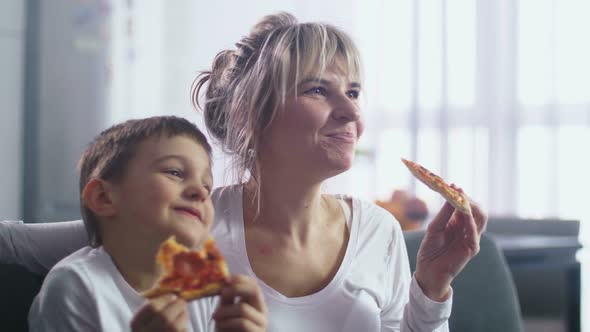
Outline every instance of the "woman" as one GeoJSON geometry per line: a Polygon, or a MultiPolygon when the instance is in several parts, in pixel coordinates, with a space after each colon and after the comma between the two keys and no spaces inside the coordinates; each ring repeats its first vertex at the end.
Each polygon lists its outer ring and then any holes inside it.
{"type": "MultiPolygon", "coordinates": [[[[349,169],[352,164],[356,143],[365,128],[357,101],[361,92],[360,63],[357,49],[347,35],[333,26],[315,23],[299,24],[291,14],[282,13],[263,18],[246,37],[236,44],[237,48],[218,53],[211,70],[197,79],[193,91],[195,102],[204,93],[203,111],[209,131],[234,158],[234,169],[241,184],[216,190],[212,197],[217,213],[212,233],[226,257],[231,271],[254,277],[263,290],[268,309],[268,331],[447,331],[451,305],[451,282],[479,249],[479,240],[487,219],[478,206],[472,202],[472,215],[461,214],[446,202],[429,226],[418,255],[416,273],[411,277],[402,233],[398,223],[386,212],[373,204],[348,197],[322,194],[321,187],[324,181],[349,169]]],[[[15,257],[31,269],[45,270],[71,249],[82,245],[84,232],[81,222],[58,224],[5,227],[14,244],[5,250],[17,251],[1,259],[5,261],[15,257]],[[56,243],[46,243],[55,237],[70,238],[70,242],[55,249],[56,243]]],[[[5,239],[0,245],[8,246],[5,239]]]]}

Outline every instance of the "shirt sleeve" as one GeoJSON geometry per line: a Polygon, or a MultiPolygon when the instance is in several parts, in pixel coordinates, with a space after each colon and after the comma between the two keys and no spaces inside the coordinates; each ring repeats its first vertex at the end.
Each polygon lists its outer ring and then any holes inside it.
{"type": "Polygon", "coordinates": [[[425,295],[413,276],[410,287],[410,296],[409,301],[404,310],[404,317],[407,324],[406,328],[401,331],[426,331],[449,332],[448,321],[450,316],[452,307],[452,290],[447,300],[443,302],[437,302],[430,299],[425,295]],[[417,325],[421,329],[416,329],[417,325]],[[413,325],[408,324],[413,323],[413,325]]]}
{"type": "MultiPolygon", "coordinates": [[[[399,225],[395,223],[394,232],[394,241],[389,249],[390,253],[389,272],[390,276],[389,283],[391,284],[389,302],[381,311],[381,331],[412,332],[423,332],[427,331],[440,332],[449,332],[448,321],[452,307],[452,293],[445,302],[436,302],[429,299],[423,292],[414,278],[411,274],[407,250],[403,234],[399,225]]],[[[388,219],[387,222],[396,222],[388,219]]]]}
{"type": "Polygon", "coordinates": [[[28,318],[29,328],[30,332],[63,332],[86,331],[91,332],[101,330],[97,323],[100,321],[96,315],[97,310],[92,292],[86,286],[79,274],[68,268],[62,267],[57,269],[52,270],[46,279],[39,294],[35,299],[31,307],[28,318]]]}
{"type": "Polygon", "coordinates": [[[22,265],[29,271],[40,274],[46,274],[57,262],[76,250],[81,248],[87,244],[87,237],[84,225],[81,220],[74,221],[51,223],[44,223],[26,224],[21,221],[0,221],[0,263],[9,264],[17,264],[22,265]]]}

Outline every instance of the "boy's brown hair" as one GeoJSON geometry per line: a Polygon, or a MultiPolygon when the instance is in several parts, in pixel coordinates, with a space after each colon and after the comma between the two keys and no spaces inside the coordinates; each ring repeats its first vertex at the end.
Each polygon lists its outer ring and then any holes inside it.
{"type": "Polygon", "coordinates": [[[166,135],[166,137],[185,136],[193,139],[205,149],[211,161],[212,149],[205,136],[195,125],[183,118],[172,116],[157,116],[143,119],[131,120],[115,125],[101,132],[89,145],[82,155],[79,162],[80,178],[79,187],[81,212],[88,236],[89,245],[96,247],[102,244],[102,239],[97,217],[83,202],[82,193],[86,185],[94,178],[115,182],[120,181],[125,174],[129,161],[133,158],[140,143],[149,138],[166,135]]]}

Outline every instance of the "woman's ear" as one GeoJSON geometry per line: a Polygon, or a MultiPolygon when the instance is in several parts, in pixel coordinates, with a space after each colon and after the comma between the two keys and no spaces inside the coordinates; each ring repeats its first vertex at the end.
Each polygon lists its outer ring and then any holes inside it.
{"type": "Polygon", "coordinates": [[[110,182],[99,179],[91,179],[85,186],[82,192],[82,198],[84,205],[94,213],[97,217],[113,217],[117,212],[117,210],[114,198],[113,186],[110,182]]]}

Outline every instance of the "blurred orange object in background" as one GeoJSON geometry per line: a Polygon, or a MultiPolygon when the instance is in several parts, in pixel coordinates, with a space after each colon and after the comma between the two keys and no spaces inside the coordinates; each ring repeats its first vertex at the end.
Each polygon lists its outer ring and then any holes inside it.
{"type": "Polygon", "coordinates": [[[397,219],[401,226],[402,230],[414,230],[421,229],[425,223],[428,213],[428,209],[425,202],[404,190],[395,190],[390,199],[385,201],[377,200],[375,203],[389,212],[397,219]]]}

